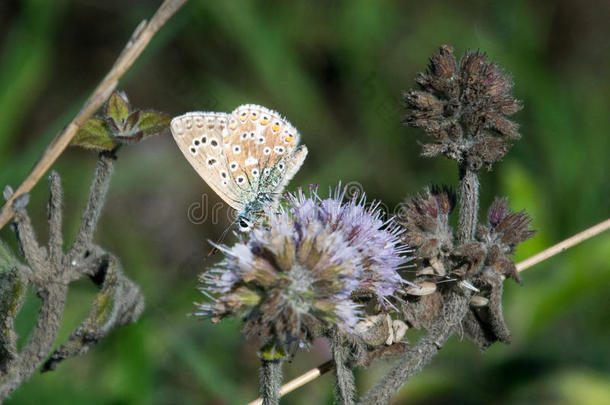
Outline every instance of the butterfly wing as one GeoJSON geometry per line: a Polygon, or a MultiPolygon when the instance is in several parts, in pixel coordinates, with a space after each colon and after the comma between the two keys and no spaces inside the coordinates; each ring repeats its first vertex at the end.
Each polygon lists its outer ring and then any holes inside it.
{"type": "Polygon", "coordinates": [[[261,106],[249,104],[237,107],[230,115],[229,129],[233,131],[230,136],[225,152],[229,157],[229,166],[233,173],[236,184],[245,191],[251,190],[255,199],[262,194],[280,192],[291,177],[296,173],[306,154],[306,148],[297,148],[301,136],[296,129],[284,118],[279,113],[261,106]],[[294,156],[297,150],[301,150],[299,157],[295,160],[294,156]],[[299,165],[294,163],[300,159],[299,165]]]}
{"type": "Polygon", "coordinates": [[[287,157],[286,162],[286,170],[280,182],[276,185],[274,190],[274,194],[281,194],[288,183],[294,176],[298,171],[302,165],[308,153],[308,148],[304,145],[299,145],[294,151],[291,155],[287,157]]]}
{"type": "Polygon", "coordinates": [[[244,205],[239,186],[235,182],[235,177],[230,174],[229,159],[225,154],[225,145],[232,131],[228,128],[231,118],[229,114],[209,112],[190,112],[172,119],[170,126],[174,139],[188,161],[209,186],[230,206],[239,211],[243,210],[244,205]]]}
{"type": "Polygon", "coordinates": [[[175,139],[187,159],[200,175],[217,194],[231,206],[239,211],[259,211],[268,203],[275,204],[289,180],[293,177],[302,164],[307,154],[307,147],[298,145],[301,134],[284,118],[279,113],[258,105],[247,104],[238,107],[230,114],[203,112],[193,112],[174,118],[171,124],[171,129],[175,139]]]}

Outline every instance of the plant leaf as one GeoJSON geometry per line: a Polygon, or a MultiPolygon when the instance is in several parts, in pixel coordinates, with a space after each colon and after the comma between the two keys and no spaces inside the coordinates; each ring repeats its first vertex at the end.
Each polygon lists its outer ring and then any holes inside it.
{"type": "Polygon", "coordinates": [[[125,93],[120,91],[113,92],[108,101],[106,107],[106,116],[113,119],[116,124],[120,126],[122,122],[126,120],[130,113],[131,108],[128,101],[127,97],[125,93]]]}
{"type": "Polygon", "coordinates": [[[154,111],[141,111],[140,118],[138,124],[138,129],[143,132],[145,136],[155,135],[160,133],[167,129],[172,118],[167,114],[154,111]]]}
{"type": "Polygon", "coordinates": [[[87,120],[81,128],[80,127],[70,144],[74,146],[79,146],[87,149],[102,150],[112,150],[116,146],[111,137],[112,132],[107,122],[100,118],[94,117],[87,120]]]}
{"type": "Polygon", "coordinates": [[[140,119],[140,117],[141,111],[137,110],[136,110],[129,115],[126,122],[126,126],[127,130],[132,130],[138,123],[140,119]]]}

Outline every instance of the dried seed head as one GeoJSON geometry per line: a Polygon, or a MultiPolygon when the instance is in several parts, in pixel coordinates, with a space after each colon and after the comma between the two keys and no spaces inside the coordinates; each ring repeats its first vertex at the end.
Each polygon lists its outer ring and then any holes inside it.
{"type": "Polygon", "coordinates": [[[408,245],[416,249],[415,252],[418,257],[429,260],[443,255],[453,249],[453,231],[449,223],[449,216],[455,205],[456,198],[452,190],[447,187],[432,186],[434,187],[424,189],[423,193],[408,201],[405,205],[404,210],[398,218],[401,223],[406,229],[403,238],[408,245]]]}
{"type": "Polygon", "coordinates": [[[430,60],[427,72],[419,74],[416,80],[421,89],[406,91],[404,97],[408,112],[405,121],[407,125],[424,129],[434,142],[423,145],[423,155],[430,157],[442,154],[459,162],[465,162],[472,168],[477,169],[485,163],[489,168],[506,154],[513,140],[519,139],[518,126],[506,118],[522,108],[521,103],[511,95],[513,84],[511,77],[496,64],[488,60],[484,53],[467,51],[458,65],[450,46],[444,45],[430,60]]]}
{"type": "Polygon", "coordinates": [[[488,214],[488,220],[486,225],[480,225],[477,231],[477,239],[486,246],[487,254],[485,264],[504,276],[511,277],[520,282],[520,278],[515,265],[510,256],[514,252],[517,245],[522,242],[532,237],[536,233],[530,227],[531,217],[524,211],[514,213],[507,206],[507,202],[505,198],[496,198],[490,207],[488,214]]]}

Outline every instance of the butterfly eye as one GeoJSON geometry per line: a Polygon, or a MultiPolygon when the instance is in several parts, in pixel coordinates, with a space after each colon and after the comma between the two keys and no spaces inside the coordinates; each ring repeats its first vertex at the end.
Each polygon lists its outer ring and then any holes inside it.
{"type": "Polygon", "coordinates": [[[238,223],[238,224],[240,231],[245,232],[246,232],[250,230],[252,225],[249,221],[243,218],[241,218],[238,223]]]}

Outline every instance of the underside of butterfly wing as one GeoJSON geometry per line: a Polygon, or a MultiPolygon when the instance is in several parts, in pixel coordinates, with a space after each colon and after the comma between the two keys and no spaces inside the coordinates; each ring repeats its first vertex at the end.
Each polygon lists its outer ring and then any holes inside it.
{"type": "Polygon", "coordinates": [[[191,164],[216,193],[245,217],[253,219],[267,206],[276,204],[285,186],[301,166],[307,154],[307,147],[298,145],[300,138],[298,131],[284,118],[278,113],[261,106],[249,104],[237,107],[231,114],[200,112],[193,112],[174,118],[171,124],[172,133],[180,148],[191,164]]]}
{"type": "Polygon", "coordinates": [[[229,133],[227,126],[230,118],[229,114],[209,112],[190,112],[172,119],[170,126],[174,139],[188,161],[209,186],[229,205],[240,212],[244,206],[240,190],[233,177],[229,175],[228,159],[225,154],[223,144],[229,133]]]}

